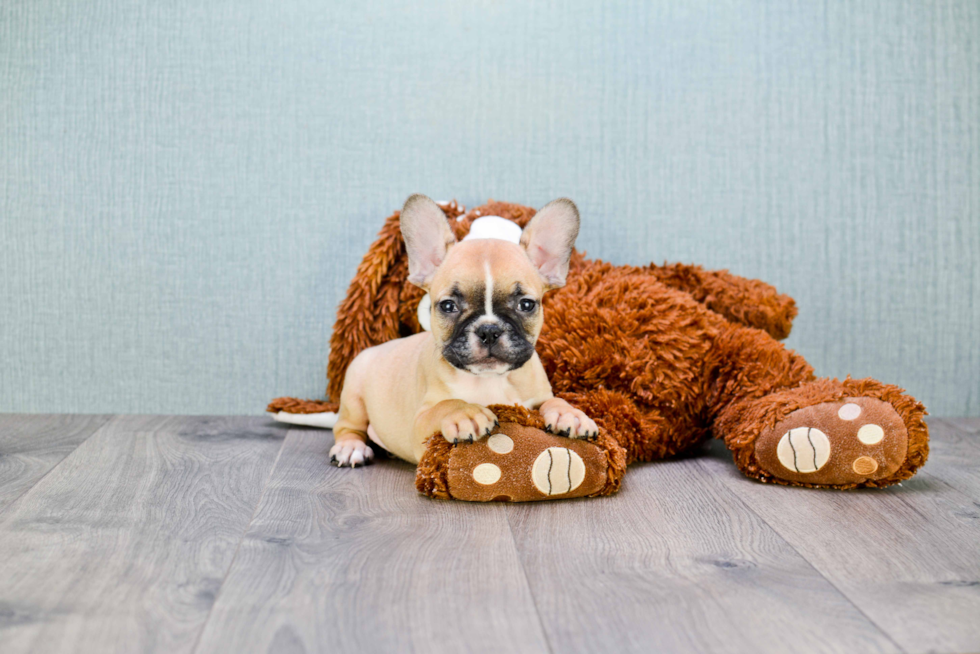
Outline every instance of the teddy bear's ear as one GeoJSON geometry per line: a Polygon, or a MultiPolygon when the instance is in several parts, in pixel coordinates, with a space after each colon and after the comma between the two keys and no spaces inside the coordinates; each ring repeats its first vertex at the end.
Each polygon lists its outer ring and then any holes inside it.
{"type": "Polygon", "coordinates": [[[536,213],[523,231],[520,242],[550,288],[564,287],[569,267],[569,261],[579,230],[580,221],[578,211],[574,203],[565,197],[551,202],[536,213]]]}
{"type": "Polygon", "coordinates": [[[409,259],[409,282],[426,289],[436,270],[444,259],[450,246],[456,242],[455,236],[442,209],[431,199],[421,194],[415,194],[408,198],[400,214],[400,227],[406,246],[409,259]]]}

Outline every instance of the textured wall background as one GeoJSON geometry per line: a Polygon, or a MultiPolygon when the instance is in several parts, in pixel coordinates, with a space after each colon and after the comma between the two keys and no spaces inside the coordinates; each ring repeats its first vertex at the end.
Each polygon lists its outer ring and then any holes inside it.
{"type": "Polygon", "coordinates": [[[690,261],[766,279],[797,298],[801,311],[790,343],[826,375],[870,375],[905,386],[938,414],[980,415],[980,8],[975,0],[613,2],[324,2],[316,0],[182,2],[5,0],[0,15],[0,411],[256,413],[276,394],[320,396],[334,310],[381,221],[413,191],[474,205],[490,197],[537,205],[564,193],[576,199],[585,218],[579,245],[593,255],[617,262],[690,261]]]}

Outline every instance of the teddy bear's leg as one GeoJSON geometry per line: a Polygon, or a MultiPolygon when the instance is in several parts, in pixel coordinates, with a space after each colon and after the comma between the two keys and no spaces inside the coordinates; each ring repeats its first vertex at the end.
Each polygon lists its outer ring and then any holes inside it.
{"type": "Polygon", "coordinates": [[[654,407],[639,403],[636,396],[603,388],[596,388],[582,393],[560,392],[561,397],[593,418],[598,426],[625,450],[627,462],[660,460],[679,454],[696,446],[710,437],[709,425],[692,413],[676,411],[668,415],[654,407]]]}
{"type": "Polygon", "coordinates": [[[857,380],[815,379],[805,360],[754,329],[734,328],[719,338],[714,356],[725,364],[718,366],[711,382],[715,434],[724,439],[742,473],[763,481],[815,487],[849,488],[858,486],[883,487],[911,477],[924,462],[928,453],[928,434],[922,405],[896,387],[870,379],[857,380]]]}
{"type": "Polygon", "coordinates": [[[651,264],[644,269],[669,287],[684,291],[713,311],[722,315],[733,323],[762,329],[778,340],[783,340],[789,335],[797,310],[794,300],[787,295],[779,294],[773,286],[759,280],[743,278],[723,270],[706,270],[700,266],[676,263],[662,266],[651,264]]]}

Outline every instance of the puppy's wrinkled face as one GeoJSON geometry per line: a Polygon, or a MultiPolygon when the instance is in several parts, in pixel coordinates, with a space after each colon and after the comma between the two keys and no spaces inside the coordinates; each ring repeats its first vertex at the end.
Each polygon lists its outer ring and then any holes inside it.
{"type": "Polygon", "coordinates": [[[501,374],[521,367],[533,356],[535,344],[543,323],[541,299],[545,291],[564,286],[568,272],[571,253],[579,230],[579,214],[573,202],[565,198],[553,201],[538,211],[522,231],[519,245],[506,240],[486,238],[457,242],[444,213],[437,204],[423,194],[409,196],[400,214],[400,224],[409,260],[409,281],[428,291],[431,299],[431,331],[446,361],[459,369],[478,374],[501,374]]]}
{"type": "Polygon", "coordinates": [[[534,355],[534,346],[543,324],[541,299],[547,287],[522,247],[502,240],[484,239],[462,242],[452,247],[436,272],[429,287],[432,304],[432,332],[446,360],[455,367],[475,374],[499,374],[522,367],[534,355]]]}

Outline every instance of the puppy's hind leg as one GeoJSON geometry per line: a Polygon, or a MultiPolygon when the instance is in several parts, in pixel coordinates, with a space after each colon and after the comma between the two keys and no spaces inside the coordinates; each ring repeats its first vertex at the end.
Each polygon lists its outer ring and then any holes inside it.
{"type": "Polygon", "coordinates": [[[373,461],[374,453],[371,447],[367,444],[369,421],[365,404],[356,380],[351,380],[349,373],[341,397],[338,419],[333,429],[335,442],[329,452],[332,462],[339,467],[365,465],[373,461]]]}

